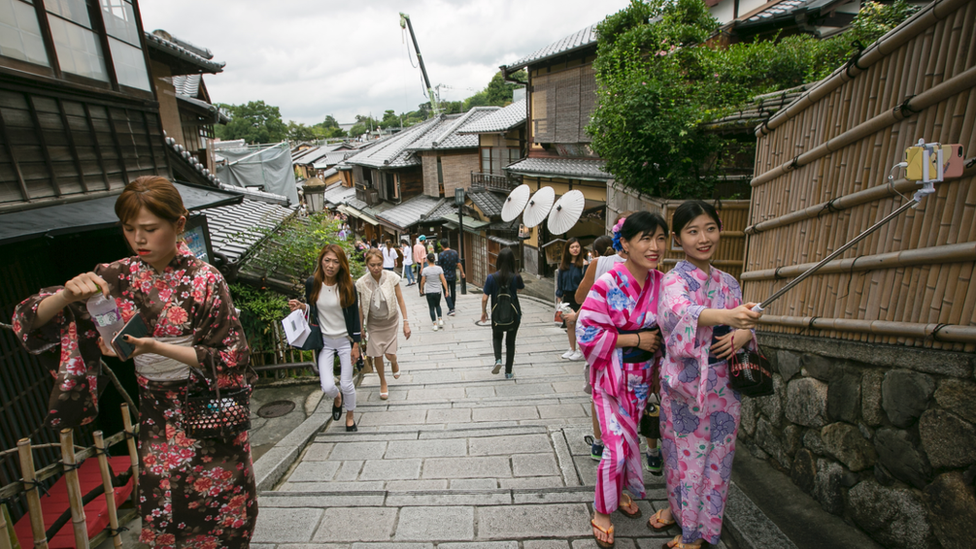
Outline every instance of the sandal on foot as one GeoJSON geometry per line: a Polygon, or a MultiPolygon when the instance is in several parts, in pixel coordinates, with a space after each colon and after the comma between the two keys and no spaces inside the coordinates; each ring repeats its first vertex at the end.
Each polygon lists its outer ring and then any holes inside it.
{"type": "Polygon", "coordinates": [[[399,365],[395,362],[392,366],[392,370],[393,378],[395,379],[399,379],[400,377],[400,372],[399,365]]]}
{"type": "Polygon", "coordinates": [[[662,545],[662,549],[701,549],[701,543],[696,544],[686,543],[681,543],[682,536],[678,535],[672,540],[662,545]]]}
{"type": "Polygon", "coordinates": [[[634,519],[642,517],[642,512],[633,499],[628,497],[627,501],[621,500],[618,505],[618,509],[620,513],[629,518],[634,519]],[[636,507],[636,511],[632,512],[625,511],[625,505],[627,508],[636,507]]]}
{"type": "Polygon", "coordinates": [[[665,521],[662,519],[662,515],[665,509],[660,509],[650,518],[647,524],[648,528],[654,531],[661,531],[665,530],[677,522],[673,519],[669,521],[665,521]],[[651,524],[652,520],[653,521],[663,526],[656,527],[651,524]]]}
{"type": "Polygon", "coordinates": [[[609,528],[605,529],[595,523],[595,519],[591,519],[591,524],[594,529],[604,533],[608,536],[609,541],[603,541],[598,538],[595,530],[593,534],[596,544],[600,547],[606,549],[613,548],[615,541],[613,537],[614,531],[614,527],[612,523],[609,528]]]}
{"type": "Polygon", "coordinates": [[[387,400],[388,398],[388,391],[386,392],[380,392],[379,395],[380,399],[383,400],[387,400]]]}

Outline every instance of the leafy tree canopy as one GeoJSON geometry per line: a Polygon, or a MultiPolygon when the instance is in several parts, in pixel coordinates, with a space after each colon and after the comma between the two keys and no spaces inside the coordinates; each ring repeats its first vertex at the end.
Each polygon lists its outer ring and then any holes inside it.
{"type": "Polygon", "coordinates": [[[719,27],[702,0],[632,0],[631,6],[609,17],[597,27],[600,38],[595,68],[597,74],[599,103],[588,129],[594,150],[607,160],[607,168],[621,183],[656,196],[679,198],[710,198],[726,149],[724,139],[702,130],[702,123],[721,118],[756,95],[786,89],[823,78],[845,63],[856,50],[852,43],[868,45],[909,16],[916,9],[899,0],[889,6],[866,1],[849,31],[823,41],[803,34],[773,40],[734,44],[724,49],[704,45],[719,27]]]}
{"type": "Polygon", "coordinates": [[[267,105],[264,101],[252,101],[246,104],[239,105],[217,104],[229,116],[230,120],[226,125],[218,125],[215,129],[216,136],[223,140],[244,139],[248,144],[280,142],[285,139],[288,133],[288,127],[282,121],[278,106],[267,105]]]}

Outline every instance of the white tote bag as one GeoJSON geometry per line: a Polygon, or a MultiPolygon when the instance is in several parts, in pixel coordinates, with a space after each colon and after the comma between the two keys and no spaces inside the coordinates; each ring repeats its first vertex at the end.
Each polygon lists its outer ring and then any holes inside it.
{"type": "Polygon", "coordinates": [[[301,309],[297,309],[287,316],[282,322],[288,343],[293,346],[300,347],[304,344],[311,331],[304,313],[301,309]]]}

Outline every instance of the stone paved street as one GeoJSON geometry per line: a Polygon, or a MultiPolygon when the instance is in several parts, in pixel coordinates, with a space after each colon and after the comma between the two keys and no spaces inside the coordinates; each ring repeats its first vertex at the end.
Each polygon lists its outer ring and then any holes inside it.
{"type": "MultiPolygon", "coordinates": [[[[568,362],[558,357],[567,347],[565,332],[552,324],[549,305],[526,298],[512,381],[490,373],[493,362],[489,328],[477,326],[481,294],[460,295],[457,317],[445,317],[445,331],[432,332],[425,302],[414,286],[403,289],[414,333],[409,341],[400,340],[401,379],[390,379],[390,400],[380,401],[378,376],[366,374],[358,393],[358,433],[345,433],[344,422],[328,423],[277,485],[260,493],[260,514],[253,547],[258,549],[367,548],[486,548],[561,549],[593,547],[590,524],[596,467],[582,438],[590,431],[589,398],[583,391],[583,362],[568,362]]],[[[645,518],[634,520],[614,514],[618,548],[658,547],[676,531],[657,535],[645,527],[646,517],[664,503],[663,477],[645,476],[649,499],[640,503],[645,518]]],[[[315,415],[328,414],[329,403],[323,401],[315,415]]]]}

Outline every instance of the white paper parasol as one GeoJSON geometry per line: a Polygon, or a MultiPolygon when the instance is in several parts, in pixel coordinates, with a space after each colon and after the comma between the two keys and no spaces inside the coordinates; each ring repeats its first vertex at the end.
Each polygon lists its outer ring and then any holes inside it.
{"type": "Polygon", "coordinates": [[[501,217],[503,221],[508,222],[512,221],[522,213],[529,200],[531,190],[528,185],[522,184],[515,188],[506,199],[503,205],[501,213],[501,217]]]}
{"type": "Polygon", "coordinates": [[[554,200],[554,190],[550,187],[546,186],[539,189],[531,198],[523,213],[523,223],[526,227],[531,228],[537,226],[545,219],[551,208],[554,200]]]}
{"type": "Polygon", "coordinates": [[[569,231],[576,223],[579,219],[583,211],[585,202],[585,198],[582,192],[578,190],[571,190],[565,194],[556,202],[548,216],[548,228],[550,233],[554,235],[563,234],[569,231]]]}

